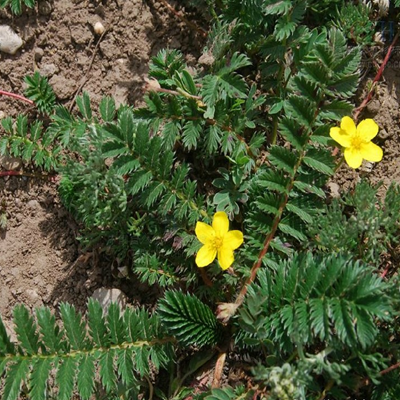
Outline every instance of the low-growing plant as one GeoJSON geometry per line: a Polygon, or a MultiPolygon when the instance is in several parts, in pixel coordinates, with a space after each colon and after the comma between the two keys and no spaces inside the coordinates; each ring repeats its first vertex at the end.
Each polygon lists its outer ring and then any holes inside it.
{"type": "Polygon", "coordinates": [[[37,0],[0,0],[0,9],[3,8],[9,7],[12,13],[17,15],[21,14],[24,6],[30,8],[34,8],[37,2],[37,0]]]}
{"type": "Polygon", "coordinates": [[[32,315],[21,305],[14,310],[17,343],[13,343],[0,323],[0,362],[4,382],[3,399],[16,400],[20,392],[35,400],[56,396],[66,400],[76,391],[83,400],[102,395],[109,399],[119,398],[202,399],[342,399],[351,396],[390,396],[397,384],[391,371],[397,368],[399,294],[396,274],[380,274],[379,257],[397,244],[399,195],[396,185],[388,190],[384,201],[377,198],[377,188],[364,182],[342,198],[330,201],[325,186],[343,160],[331,150],[339,144],[344,147],[344,158],[351,168],[359,168],[363,159],[378,162],[383,152],[373,141],[379,127],[371,120],[364,120],[357,126],[351,118],[352,98],[358,88],[361,47],[350,46],[342,28],[314,27],[312,17],[328,5],[295,1],[225,1],[214,8],[213,26],[201,69],[189,68],[178,50],[162,50],[151,60],[144,106],[135,108],[124,105],[117,109],[112,98],[104,97],[97,110],[86,93],[77,98],[78,113],[74,114],[55,102],[47,82],[37,75],[27,78],[27,96],[37,103],[45,121],[29,123],[26,116],[1,121],[6,134],[0,141],[0,152],[22,157],[25,162],[60,174],[59,192],[64,205],[81,224],[82,243],[125,261],[142,282],[161,288],[155,312],[112,306],[107,313],[91,300],[86,318],[69,305],[62,304],[60,326],[48,309],[39,309],[32,315]],[[225,362],[235,367],[232,351],[251,373],[246,387],[221,379],[225,362]],[[212,360],[215,364],[212,387],[193,387],[188,378],[212,360]]]}

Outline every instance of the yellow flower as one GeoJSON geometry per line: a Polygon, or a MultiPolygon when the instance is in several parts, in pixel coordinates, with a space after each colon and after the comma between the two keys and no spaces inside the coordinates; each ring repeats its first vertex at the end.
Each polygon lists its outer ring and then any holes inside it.
{"type": "Polygon", "coordinates": [[[352,119],[346,116],[342,118],[340,127],[334,127],[330,129],[330,136],[344,148],[344,156],[348,165],[354,169],[360,167],[363,159],[373,162],[377,162],[381,161],[383,154],[382,149],[370,141],[377,135],[379,128],[373,119],[366,119],[360,122],[357,127],[352,119]]]}
{"type": "Polygon", "coordinates": [[[243,233],[237,230],[229,231],[229,221],[225,212],[217,212],[213,218],[212,226],[202,222],[197,222],[195,232],[198,239],[203,245],[197,254],[195,261],[198,267],[204,267],[212,263],[216,256],[222,269],[225,270],[231,266],[234,260],[233,251],[239,247],[243,242],[243,233]]]}

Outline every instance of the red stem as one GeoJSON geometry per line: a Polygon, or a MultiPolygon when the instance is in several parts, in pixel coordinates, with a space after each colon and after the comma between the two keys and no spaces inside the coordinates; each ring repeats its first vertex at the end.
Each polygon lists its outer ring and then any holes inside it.
{"type": "Polygon", "coordinates": [[[371,99],[372,97],[373,91],[377,82],[381,79],[383,72],[388,62],[391,55],[393,49],[399,37],[400,33],[398,31],[388,49],[387,53],[374,79],[372,83],[372,86],[366,97],[358,108],[355,110],[354,115],[354,120],[358,121],[357,120],[357,119],[360,113],[365,107],[371,99]]]}
{"type": "Polygon", "coordinates": [[[28,99],[25,97],[20,95],[5,91],[1,90],[0,91],[0,95],[2,95],[14,98],[28,103],[31,105],[34,105],[34,103],[32,100],[28,99]]]}

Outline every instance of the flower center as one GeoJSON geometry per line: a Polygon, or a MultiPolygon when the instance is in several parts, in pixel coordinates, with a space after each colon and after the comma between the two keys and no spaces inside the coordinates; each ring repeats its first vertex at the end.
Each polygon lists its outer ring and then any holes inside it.
{"type": "Polygon", "coordinates": [[[360,150],[361,146],[364,142],[362,138],[359,136],[357,135],[353,137],[351,141],[351,147],[355,149],[356,150],[360,150]]]}
{"type": "Polygon", "coordinates": [[[219,237],[220,236],[215,236],[213,240],[213,247],[218,250],[222,245],[223,241],[223,238],[219,237]]]}

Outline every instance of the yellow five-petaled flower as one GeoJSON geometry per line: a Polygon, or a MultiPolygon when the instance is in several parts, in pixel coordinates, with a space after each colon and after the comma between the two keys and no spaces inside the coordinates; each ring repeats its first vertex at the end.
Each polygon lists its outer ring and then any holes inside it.
{"type": "Polygon", "coordinates": [[[361,166],[363,159],[373,162],[377,162],[381,161],[383,154],[382,149],[371,141],[378,133],[379,128],[373,119],[366,119],[360,122],[357,127],[352,119],[346,116],[342,118],[340,127],[334,127],[330,129],[330,136],[339,144],[344,147],[344,156],[346,161],[349,166],[355,169],[361,166]]]}
{"type": "Polygon", "coordinates": [[[204,267],[212,263],[216,256],[221,267],[224,270],[228,269],[232,264],[234,260],[233,251],[239,247],[243,242],[243,233],[238,230],[229,231],[229,221],[225,212],[216,212],[213,218],[212,226],[202,222],[197,222],[195,229],[195,232],[198,239],[203,245],[197,254],[195,261],[198,267],[204,267]]]}

